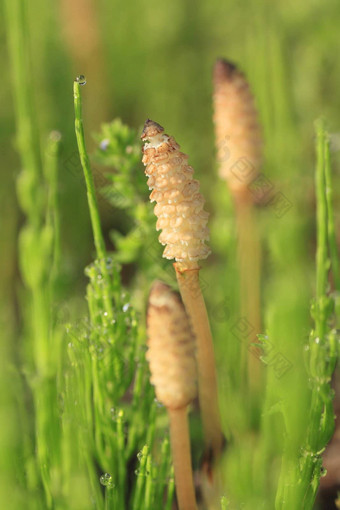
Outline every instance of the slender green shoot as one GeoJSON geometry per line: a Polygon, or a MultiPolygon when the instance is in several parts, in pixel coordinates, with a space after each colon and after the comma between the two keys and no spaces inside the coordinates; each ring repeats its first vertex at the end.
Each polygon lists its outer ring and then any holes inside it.
{"type": "Polygon", "coordinates": [[[45,152],[44,169],[45,178],[48,184],[48,196],[46,220],[47,225],[53,226],[54,231],[52,265],[50,276],[51,285],[54,287],[58,276],[60,272],[61,262],[60,215],[58,193],[58,158],[60,149],[61,135],[58,131],[52,131],[48,139],[45,152]]]}
{"type": "Polygon", "coordinates": [[[315,179],[317,206],[317,215],[316,219],[317,233],[316,273],[316,297],[318,310],[320,314],[317,318],[316,323],[316,335],[324,335],[325,327],[326,329],[323,301],[327,292],[329,267],[328,250],[328,242],[327,227],[328,223],[327,210],[325,173],[325,147],[327,143],[323,124],[320,120],[316,125],[317,133],[317,166],[315,179]]]}
{"type": "MultiPolygon", "coordinates": [[[[78,76],[74,82],[73,90],[74,94],[75,126],[75,130],[77,141],[80,159],[84,174],[87,191],[87,195],[90,215],[94,238],[95,246],[102,273],[103,279],[108,282],[109,276],[106,264],[107,253],[106,252],[105,243],[101,228],[100,218],[94,183],[93,176],[91,170],[88,154],[86,148],[82,116],[82,103],[80,87],[86,83],[84,76],[78,76]]],[[[112,318],[112,308],[108,291],[103,293],[106,316],[111,320],[112,318]]]]}
{"type": "Polygon", "coordinates": [[[324,157],[326,197],[327,209],[327,227],[329,251],[331,262],[331,269],[336,291],[340,292],[340,275],[339,256],[336,237],[335,220],[334,214],[333,199],[332,177],[331,173],[330,146],[329,137],[327,136],[324,142],[324,157]]]}
{"type": "Polygon", "coordinates": [[[327,194],[326,183],[326,174],[328,170],[328,183],[330,187],[330,178],[329,159],[327,155],[328,143],[323,121],[319,120],[316,124],[317,140],[317,163],[315,180],[317,204],[316,220],[317,228],[316,279],[316,297],[312,312],[316,328],[311,332],[309,346],[309,364],[308,368],[311,384],[311,397],[309,421],[301,464],[301,478],[306,489],[302,492],[304,508],[311,508],[315,499],[321,474],[322,460],[321,455],[332,435],[334,429],[333,392],[331,388],[331,379],[335,366],[337,355],[336,337],[330,326],[330,321],[333,313],[334,305],[333,299],[328,295],[329,286],[328,279],[330,264],[328,249],[328,240],[329,214],[333,209],[330,201],[331,193],[331,187],[327,194]]]}
{"type": "MultiPolygon", "coordinates": [[[[24,325],[22,338],[25,349],[24,368],[26,372],[34,407],[34,429],[35,435],[31,450],[26,457],[26,471],[35,474],[26,478],[33,483],[28,482],[29,490],[38,485],[45,489],[41,494],[41,503],[44,508],[52,508],[54,495],[59,489],[59,481],[52,485],[53,472],[60,482],[60,432],[58,410],[57,391],[55,379],[59,358],[58,342],[52,324],[53,291],[50,286],[52,253],[55,236],[55,225],[51,218],[55,213],[56,203],[54,199],[48,207],[45,195],[45,184],[56,183],[57,151],[57,141],[53,141],[53,152],[49,168],[43,169],[33,97],[33,81],[30,46],[30,41],[28,32],[29,20],[26,12],[28,3],[24,1],[15,0],[5,2],[6,10],[9,48],[12,66],[13,90],[17,130],[17,146],[21,161],[22,171],[18,179],[17,191],[19,204],[25,216],[25,223],[19,235],[19,251],[20,267],[24,290],[22,294],[21,309],[24,325]],[[44,180],[44,171],[49,177],[44,180]]],[[[55,187],[51,193],[55,197],[55,187]]],[[[53,279],[57,278],[56,271],[53,279]]]]}

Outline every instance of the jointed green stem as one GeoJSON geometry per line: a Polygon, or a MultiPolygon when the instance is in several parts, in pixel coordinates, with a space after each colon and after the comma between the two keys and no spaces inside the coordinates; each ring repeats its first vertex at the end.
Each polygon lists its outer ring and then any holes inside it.
{"type": "Polygon", "coordinates": [[[329,267],[328,238],[329,216],[332,212],[331,197],[331,188],[327,197],[326,182],[326,175],[328,171],[328,181],[330,185],[329,162],[327,154],[328,148],[327,137],[322,120],[316,123],[317,137],[317,157],[316,180],[317,215],[316,214],[317,232],[316,277],[315,324],[315,330],[312,334],[310,344],[310,351],[309,370],[311,378],[312,390],[309,423],[306,436],[306,453],[302,463],[302,477],[306,488],[303,502],[306,508],[310,508],[314,501],[319,482],[322,463],[320,453],[325,447],[331,436],[334,426],[334,414],[332,404],[332,393],[330,387],[330,383],[336,360],[336,354],[332,345],[330,331],[328,324],[329,313],[328,278],[329,267]]]}
{"type": "Polygon", "coordinates": [[[39,181],[41,174],[41,161],[39,149],[39,141],[34,121],[33,113],[34,109],[32,95],[32,82],[29,78],[31,75],[30,69],[32,68],[30,59],[27,15],[26,17],[27,2],[24,0],[7,0],[5,3],[5,12],[7,19],[7,23],[8,31],[7,36],[12,69],[13,89],[13,94],[16,117],[17,131],[17,142],[23,169],[30,176],[31,190],[32,194],[30,204],[28,196],[26,203],[21,205],[28,217],[29,223],[36,226],[41,224],[41,203],[38,196],[39,185],[39,181]]]}
{"type": "Polygon", "coordinates": [[[322,340],[326,325],[325,318],[322,307],[323,299],[326,294],[328,281],[328,263],[327,240],[327,208],[324,167],[325,169],[325,153],[324,149],[326,141],[323,124],[320,120],[317,124],[317,134],[318,138],[317,151],[316,191],[317,205],[317,243],[316,266],[316,305],[320,314],[317,315],[316,326],[316,336],[322,340]]]}
{"type": "Polygon", "coordinates": [[[105,492],[105,510],[114,510],[116,507],[115,503],[116,499],[116,489],[113,487],[106,487],[105,492]]]}
{"type": "Polygon", "coordinates": [[[74,80],[74,99],[75,121],[75,129],[80,159],[84,174],[87,191],[87,195],[93,232],[95,246],[104,282],[107,282],[107,286],[103,286],[103,297],[105,309],[108,318],[111,319],[113,315],[112,310],[112,306],[108,289],[109,274],[106,265],[106,260],[107,256],[104,239],[101,228],[100,219],[93,178],[90,166],[89,158],[86,149],[82,116],[82,103],[80,89],[80,83],[74,80]]]}
{"type": "Polygon", "coordinates": [[[56,369],[56,350],[52,351],[51,345],[56,346],[51,320],[51,305],[53,297],[53,289],[50,293],[47,275],[51,274],[51,258],[53,241],[55,233],[55,226],[53,221],[46,220],[46,205],[41,156],[33,104],[32,79],[28,30],[28,21],[26,13],[27,4],[25,0],[9,0],[5,2],[7,20],[9,49],[12,67],[13,89],[17,129],[17,145],[21,161],[22,171],[18,181],[18,200],[26,218],[26,223],[20,234],[19,250],[21,271],[26,293],[25,307],[23,315],[27,321],[24,338],[27,353],[33,352],[30,368],[34,375],[34,382],[31,386],[34,401],[35,423],[35,451],[29,452],[36,462],[45,491],[44,507],[53,508],[53,490],[51,482],[51,471],[57,472],[59,465],[59,421],[57,403],[57,390],[54,378],[56,369]]]}
{"type": "Polygon", "coordinates": [[[45,155],[44,168],[44,172],[49,188],[49,194],[48,199],[46,224],[52,226],[54,230],[52,265],[50,276],[50,280],[53,292],[57,277],[60,271],[61,253],[60,226],[60,220],[58,194],[58,156],[61,137],[60,133],[54,131],[50,135],[47,144],[45,155]]]}
{"type": "Polygon", "coordinates": [[[340,276],[339,257],[336,236],[336,232],[334,219],[333,196],[331,172],[330,149],[329,140],[326,138],[324,145],[324,155],[325,177],[326,193],[327,213],[327,217],[328,225],[327,223],[328,240],[329,250],[331,261],[331,268],[333,276],[335,289],[340,293],[340,276]]]}

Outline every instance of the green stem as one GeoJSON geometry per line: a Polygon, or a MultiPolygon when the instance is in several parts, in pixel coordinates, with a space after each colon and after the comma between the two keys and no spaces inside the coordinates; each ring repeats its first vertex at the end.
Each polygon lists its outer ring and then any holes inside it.
{"type": "Polygon", "coordinates": [[[142,508],[143,496],[143,492],[145,488],[145,479],[146,469],[147,457],[149,454],[149,449],[146,444],[141,451],[141,456],[139,468],[139,473],[137,476],[135,487],[135,492],[133,498],[132,506],[132,510],[139,510],[142,508]]]}
{"type": "Polygon", "coordinates": [[[316,186],[317,212],[316,210],[317,234],[316,272],[316,306],[319,308],[316,323],[316,335],[322,341],[326,326],[323,306],[324,298],[326,294],[328,282],[328,262],[327,241],[327,205],[324,167],[325,169],[325,135],[323,122],[321,120],[316,123],[317,135],[317,155],[316,186]]]}
{"type": "Polygon", "coordinates": [[[17,146],[21,161],[22,173],[18,180],[18,200],[26,218],[26,224],[21,233],[21,243],[19,247],[21,270],[26,292],[24,304],[32,312],[29,318],[24,312],[24,316],[29,323],[24,338],[27,353],[33,352],[33,373],[31,388],[34,402],[35,438],[35,451],[30,452],[40,470],[40,478],[45,490],[44,508],[53,508],[53,488],[51,484],[51,471],[59,475],[59,418],[56,411],[57,407],[55,376],[55,368],[51,364],[55,350],[51,351],[52,336],[50,311],[52,299],[45,276],[50,272],[50,238],[48,230],[49,224],[45,226],[46,214],[46,203],[44,195],[41,154],[33,101],[33,80],[28,29],[29,25],[27,13],[28,2],[24,0],[6,0],[5,6],[7,33],[13,83],[13,92],[17,131],[17,146]]]}
{"type": "Polygon", "coordinates": [[[12,91],[16,116],[17,132],[17,144],[21,159],[23,170],[30,175],[30,191],[35,198],[28,204],[32,207],[23,207],[28,217],[30,223],[36,226],[41,224],[40,208],[41,204],[37,197],[39,186],[39,182],[42,171],[39,144],[39,138],[35,127],[32,85],[32,81],[28,78],[31,76],[31,61],[29,47],[28,25],[26,12],[27,4],[25,0],[7,0],[5,4],[6,24],[8,28],[7,35],[11,66],[13,85],[12,91]]]}
{"type": "Polygon", "coordinates": [[[116,506],[115,504],[116,498],[116,490],[113,486],[113,488],[109,487],[106,487],[105,490],[105,510],[115,510],[116,506]]]}
{"type": "Polygon", "coordinates": [[[174,496],[175,488],[174,474],[172,469],[171,473],[171,477],[168,484],[167,497],[166,496],[165,510],[170,510],[172,507],[173,500],[174,496]]]}
{"type": "Polygon", "coordinates": [[[45,177],[48,183],[48,191],[49,193],[47,207],[47,225],[51,225],[53,229],[53,245],[52,266],[50,274],[51,290],[53,294],[57,278],[60,271],[61,251],[60,226],[60,220],[58,194],[58,156],[60,145],[61,136],[59,132],[53,131],[50,135],[47,143],[47,147],[45,152],[44,171],[45,177]]]}
{"type": "Polygon", "coordinates": [[[333,195],[330,154],[330,146],[328,137],[325,141],[324,153],[325,167],[326,200],[327,206],[327,213],[328,225],[327,223],[329,249],[331,261],[331,265],[334,282],[334,286],[336,291],[340,292],[340,276],[339,257],[336,237],[336,233],[334,217],[333,195]]]}
{"type": "Polygon", "coordinates": [[[74,98],[75,120],[75,129],[79,153],[80,159],[84,174],[86,184],[88,201],[89,203],[90,214],[94,237],[94,239],[97,255],[100,260],[106,258],[106,252],[104,240],[101,229],[100,219],[93,178],[85,143],[82,115],[82,102],[80,90],[80,83],[74,80],[74,98]]]}
{"type": "Polygon", "coordinates": [[[99,262],[104,282],[108,283],[103,288],[103,297],[105,309],[108,318],[112,320],[112,307],[108,288],[109,286],[109,274],[106,265],[106,260],[107,256],[104,239],[101,228],[100,218],[93,177],[91,170],[89,159],[86,148],[82,116],[82,102],[80,90],[80,83],[75,79],[73,88],[74,94],[75,126],[75,130],[79,153],[81,163],[84,174],[87,191],[87,195],[96,251],[99,262]]]}
{"type": "Polygon", "coordinates": [[[306,435],[305,453],[302,459],[301,478],[304,491],[303,508],[310,508],[314,502],[320,478],[320,470],[322,463],[320,455],[330,438],[334,427],[334,418],[331,405],[332,395],[330,388],[331,375],[334,369],[334,355],[330,341],[330,333],[327,321],[329,316],[328,280],[329,264],[328,247],[329,211],[332,211],[331,194],[327,196],[326,183],[326,172],[330,174],[328,153],[328,143],[323,121],[319,120],[316,124],[317,142],[317,160],[315,181],[317,205],[316,210],[317,241],[316,264],[316,293],[314,318],[315,322],[315,331],[311,333],[310,348],[309,371],[311,378],[312,391],[310,406],[309,424],[306,435]]]}

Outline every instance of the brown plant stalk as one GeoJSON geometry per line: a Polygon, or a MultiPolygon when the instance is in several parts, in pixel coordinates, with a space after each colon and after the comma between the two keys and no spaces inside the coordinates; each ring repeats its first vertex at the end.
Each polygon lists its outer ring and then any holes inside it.
{"type": "Polygon", "coordinates": [[[150,140],[143,147],[143,162],[146,166],[145,172],[148,177],[149,188],[153,190],[150,196],[151,201],[157,201],[154,211],[158,219],[156,226],[157,230],[163,229],[158,239],[165,246],[163,257],[177,260],[174,265],[182,298],[191,321],[197,343],[197,354],[199,399],[205,438],[206,448],[212,449],[216,458],[221,452],[223,440],[218,403],[217,384],[213,343],[206,309],[200,286],[198,261],[206,258],[211,251],[205,243],[209,237],[209,232],[207,227],[208,213],[203,210],[204,200],[199,191],[199,182],[193,178],[193,169],[188,164],[188,156],[181,152],[174,138],[164,133],[164,128],[149,119],[145,124],[141,140],[150,140]]]}
{"type": "MultiPolygon", "coordinates": [[[[241,315],[247,320],[255,335],[261,332],[260,294],[261,253],[259,236],[255,216],[256,212],[254,206],[254,184],[259,175],[262,158],[262,138],[253,97],[245,76],[232,64],[220,58],[215,64],[213,77],[214,85],[214,118],[219,176],[227,182],[235,204],[236,219],[238,242],[238,260],[240,276],[241,315]]],[[[242,371],[245,375],[247,363],[250,387],[257,388],[260,382],[260,364],[258,360],[258,351],[256,347],[250,347],[243,343],[241,362],[242,371]]]]}
{"type": "Polygon", "coordinates": [[[169,286],[160,282],[155,282],[149,296],[147,316],[148,351],[146,356],[150,366],[151,378],[158,400],[166,406],[169,416],[171,445],[175,476],[176,491],[179,510],[197,510],[193,481],[189,433],[187,414],[189,405],[196,396],[197,390],[196,364],[195,355],[195,341],[185,309],[178,294],[172,291],[169,286]]]}

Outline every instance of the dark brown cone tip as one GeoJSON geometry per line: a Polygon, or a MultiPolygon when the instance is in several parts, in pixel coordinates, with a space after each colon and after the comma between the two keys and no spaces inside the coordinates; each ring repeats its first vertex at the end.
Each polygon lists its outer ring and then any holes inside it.
{"type": "Polygon", "coordinates": [[[217,84],[226,81],[232,81],[235,76],[239,75],[243,76],[242,72],[239,70],[235,64],[231,62],[221,58],[216,60],[213,72],[213,77],[215,84],[217,84]]]}
{"type": "Polygon", "coordinates": [[[147,119],[144,125],[143,131],[141,137],[142,140],[148,139],[160,133],[164,132],[164,128],[159,124],[149,119],[147,119]]]}

